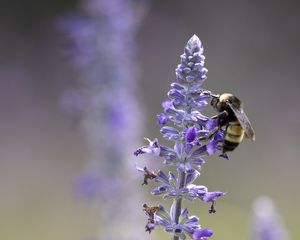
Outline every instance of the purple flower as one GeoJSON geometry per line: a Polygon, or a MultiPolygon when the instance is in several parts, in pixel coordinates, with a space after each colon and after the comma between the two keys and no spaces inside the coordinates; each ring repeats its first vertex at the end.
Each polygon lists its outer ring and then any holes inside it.
{"type": "MultiPolygon", "coordinates": [[[[204,145],[201,146],[194,150],[191,155],[192,157],[208,155],[212,155],[222,150],[222,146],[221,145],[224,139],[224,131],[222,130],[217,130],[213,135],[213,139],[204,145]]],[[[209,131],[205,130],[204,133],[202,129],[202,133],[205,139],[205,136],[210,135],[209,131]]],[[[228,159],[227,154],[221,154],[220,156],[224,157],[224,158],[228,159]]]]}
{"type": "Polygon", "coordinates": [[[165,127],[162,127],[160,131],[163,135],[163,137],[169,140],[180,140],[181,138],[180,132],[175,128],[167,126],[163,126],[165,127]]]}
{"type": "Polygon", "coordinates": [[[170,117],[166,114],[164,113],[160,113],[162,114],[157,115],[158,123],[162,125],[163,125],[169,122],[170,121],[170,117]]]}
{"type": "Polygon", "coordinates": [[[134,155],[138,156],[138,155],[146,153],[156,155],[154,156],[159,156],[160,152],[160,148],[158,142],[159,141],[155,138],[153,141],[149,140],[151,139],[145,138],[149,143],[149,145],[147,146],[142,147],[138,149],[134,152],[134,155]]]}
{"type": "Polygon", "coordinates": [[[201,195],[199,195],[199,198],[203,201],[207,203],[211,203],[211,207],[210,208],[209,213],[216,213],[216,209],[215,206],[216,200],[220,197],[224,196],[225,194],[225,193],[217,191],[215,192],[207,192],[201,195]]]}
{"type": "Polygon", "coordinates": [[[155,222],[157,225],[161,225],[167,232],[171,232],[176,236],[177,236],[181,239],[185,239],[185,235],[187,235],[191,237],[193,235],[194,231],[200,227],[199,223],[199,219],[195,216],[188,216],[188,210],[186,209],[182,210],[179,216],[178,224],[177,222],[176,224],[175,213],[176,211],[174,201],[171,207],[170,212],[167,212],[162,206],[155,214],[155,222]]]}
{"type": "Polygon", "coordinates": [[[213,230],[209,229],[204,229],[200,230],[197,230],[194,232],[192,240],[206,240],[213,235],[213,230]]]}
{"type": "Polygon", "coordinates": [[[218,124],[218,121],[215,119],[209,119],[206,124],[206,128],[209,130],[213,130],[213,129],[217,128],[218,124]]]}
{"type": "Polygon", "coordinates": [[[181,57],[181,64],[177,66],[176,73],[176,77],[179,83],[192,83],[196,82],[200,85],[203,83],[206,78],[207,70],[207,69],[203,67],[205,58],[203,54],[203,48],[201,42],[195,34],[188,42],[185,48],[184,53],[181,57]]]}
{"type": "MultiPolygon", "coordinates": [[[[172,199],[173,202],[169,213],[161,205],[158,211],[154,215],[154,223],[148,223],[145,230],[150,232],[158,225],[163,227],[165,231],[171,233],[175,240],[181,239],[184,240],[188,236],[195,240],[206,240],[213,235],[212,230],[208,229],[200,230],[199,219],[195,216],[188,216],[188,211],[181,208],[182,200],[200,200],[211,204],[210,213],[215,213],[215,201],[225,193],[216,191],[210,193],[206,186],[194,184],[195,180],[199,177],[201,168],[205,162],[203,157],[212,155],[221,151],[224,138],[224,131],[218,128],[218,123],[216,119],[212,119],[201,113],[211,100],[212,96],[210,91],[202,89],[202,85],[206,78],[207,70],[204,66],[203,46],[198,37],[194,35],[188,42],[181,57],[181,62],[176,69],[176,82],[172,83],[170,89],[167,94],[168,99],[162,102],[163,112],[157,117],[159,125],[163,125],[160,130],[163,138],[172,142],[173,146],[167,146],[159,145],[157,139],[150,141],[148,146],[144,146],[133,152],[137,156],[146,153],[161,157],[163,163],[175,167],[177,171],[177,175],[171,172],[167,174],[160,170],[155,177],[155,181],[159,184],[150,191],[154,195],[160,195],[165,199],[172,199]]],[[[139,168],[139,171],[146,171],[139,168]]]]}
{"type": "Polygon", "coordinates": [[[187,199],[192,200],[197,199],[195,198],[202,199],[200,198],[208,192],[208,191],[207,187],[202,185],[197,185],[191,184],[186,187],[187,188],[187,192],[186,197],[187,199]]]}
{"type": "Polygon", "coordinates": [[[170,109],[174,107],[172,103],[173,102],[169,100],[165,100],[162,104],[162,106],[164,110],[164,111],[168,111],[170,109]]]}
{"type": "Polygon", "coordinates": [[[221,197],[225,195],[225,194],[226,193],[217,191],[215,192],[208,192],[204,194],[204,195],[200,197],[203,201],[208,203],[211,202],[211,203],[216,201],[217,199],[217,198],[221,197]]]}
{"type": "Polygon", "coordinates": [[[187,129],[185,135],[185,139],[186,143],[193,143],[198,141],[197,137],[198,137],[197,129],[195,127],[191,127],[187,129]]]}

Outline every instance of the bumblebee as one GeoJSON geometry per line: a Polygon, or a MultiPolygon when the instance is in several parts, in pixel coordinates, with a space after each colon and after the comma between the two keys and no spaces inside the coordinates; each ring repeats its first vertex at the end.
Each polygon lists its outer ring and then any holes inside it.
{"type": "Polygon", "coordinates": [[[248,138],[253,141],[255,140],[255,134],[250,122],[243,109],[242,103],[237,97],[232,94],[228,93],[224,93],[220,95],[212,95],[211,105],[220,113],[212,118],[217,118],[219,128],[225,127],[225,135],[222,147],[223,154],[229,151],[233,151],[239,144],[243,140],[244,134],[248,138]]]}

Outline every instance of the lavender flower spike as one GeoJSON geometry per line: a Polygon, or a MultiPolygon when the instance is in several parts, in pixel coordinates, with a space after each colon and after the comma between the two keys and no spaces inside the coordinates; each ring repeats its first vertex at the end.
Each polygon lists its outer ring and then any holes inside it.
{"type": "Polygon", "coordinates": [[[261,197],[256,199],[253,205],[253,215],[252,224],[251,239],[256,240],[288,240],[289,238],[286,230],[279,215],[276,210],[275,206],[271,198],[265,197],[261,197]]]}
{"type": "MultiPolygon", "coordinates": [[[[83,135],[86,142],[87,158],[87,169],[78,182],[77,187],[80,196],[84,196],[89,199],[94,210],[96,206],[98,221],[101,231],[101,239],[112,240],[119,239],[122,233],[122,240],[138,240],[142,238],[143,230],[135,229],[141,217],[136,210],[136,206],[132,199],[141,198],[141,194],[131,187],[136,178],[132,168],[131,153],[140,135],[140,131],[143,121],[142,116],[136,95],[136,88],[139,77],[138,63],[135,61],[137,52],[136,35],[147,7],[147,1],[123,0],[79,0],[78,10],[70,16],[64,16],[57,25],[65,36],[66,52],[77,71],[78,89],[70,92],[64,97],[64,106],[71,108],[71,113],[77,113],[83,135]]],[[[155,177],[149,171],[144,180],[145,184],[155,177]]]]}
{"type": "MultiPolygon", "coordinates": [[[[201,168],[205,162],[204,157],[217,153],[221,150],[220,143],[223,142],[224,134],[223,130],[217,128],[216,120],[210,118],[201,113],[211,100],[211,92],[203,89],[201,87],[207,77],[207,70],[204,66],[205,58],[203,54],[204,50],[201,42],[198,37],[194,34],[187,43],[181,56],[181,62],[176,69],[176,82],[171,83],[170,88],[167,94],[168,99],[162,102],[163,112],[157,116],[159,125],[163,125],[160,130],[162,137],[169,141],[172,146],[165,146],[158,143],[158,139],[148,140],[149,145],[138,148],[133,155],[150,154],[162,158],[162,163],[168,165],[175,167],[176,173],[172,172],[166,175],[163,171],[159,170],[155,176],[155,180],[160,185],[152,189],[151,194],[156,196],[160,195],[165,199],[171,199],[173,203],[168,213],[161,204],[157,207],[147,208],[156,210],[148,221],[146,227],[146,231],[150,232],[157,226],[161,226],[164,230],[172,235],[173,240],[184,239],[188,237],[195,240],[206,240],[213,235],[212,229],[202,229],[196,216],[188,217],[188,210],[182,208],[183,200],[200,200],[211,205],[209,212],[214,214],[216,211],[214,205],[218,197],[223,197],[225,193],[217,191],[209,192],[206,186],[194,184],[195,180],[199,177],[201,168]]],[[[137,169],[143,172],[142,168],[137,169]]]]}

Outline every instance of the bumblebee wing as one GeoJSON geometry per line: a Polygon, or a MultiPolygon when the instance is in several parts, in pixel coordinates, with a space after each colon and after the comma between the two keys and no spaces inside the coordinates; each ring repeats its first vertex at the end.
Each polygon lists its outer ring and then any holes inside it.
{"type": "Polygon", "coordinates": [[[234,113],[243,129],[244,129],[246,136],[253,141],[255,140],[255,134],[250,122],[243,109],[244,108],[238,108],[233,105],[229,103],[228,104],[234,113]]]}

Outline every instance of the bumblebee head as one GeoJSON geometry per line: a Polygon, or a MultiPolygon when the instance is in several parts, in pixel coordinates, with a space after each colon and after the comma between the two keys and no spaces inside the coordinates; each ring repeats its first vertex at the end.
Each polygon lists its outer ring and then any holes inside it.
{"type": "Polygon", "coordinates": [[[212,99],[211,97],[211,103],[210,101],[211,106],[214,106],[212,107],[216,108],[219,101],[220,95],[216,95],[212,94],[211,95],[212,99]]]}
{"type": "Polygon", "coordinates": [[[227,104],[229,103],[233,105],[234,107],[239,108],[242,106],[242,102],[234,95],[230,93],[224,93],[219,97],[219,101],[222,103],[227,104]]]}
{"type": "Polygon", "coordinates": [[[228,111],[229,105],[227,104],[230,104],[235,107],[239,109],[242,105],[241,101],[235,96],[233,94],[229,93],[222,93],[224,94],[216,95],[211,94],[212,99],[211,100],[211,104],[217,111],[221,112],[225,110],[228,111]]]}

